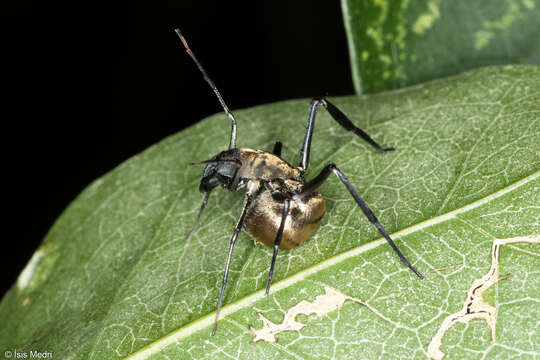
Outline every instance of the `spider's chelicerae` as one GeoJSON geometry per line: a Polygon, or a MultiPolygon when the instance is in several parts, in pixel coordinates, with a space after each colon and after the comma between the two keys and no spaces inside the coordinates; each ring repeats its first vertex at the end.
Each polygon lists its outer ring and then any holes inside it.
{"type": "Polygon", "coordinates": [[[314,98],[311,103],[305,137],[300,153],[300,163],[297,167],[291,165],[280,157],[282,144],[277,141],[272,152],[236,147],[236,121],[213,82],[195,56],[180,31],[175,29],[187,51],[216,95],[232,124],[229,148],[208,160],[190,164],[205,166],[199,189],[203,196],[203,201],[194,226],[187,238],[192,236],[197,227],[212,190],[219,185],[228,190],[235,191],[245,187],[246,191],[243,208],[231,238],[212,334],[215,334],[227,282],[232,252],[239,233],[243,227],[256,241],[274,248],[266,286],[266,294],[269,293],[275,263],[279,248],[286,249],[297,247],[309,238],[318,226],[326,210],[324,197],[316,191],[333,172],[347,189],[370,222],[374,225],[397,254],[403,264],[415,273],[419,278],[424,278],[408,261],[395,244],[366,203],[360,196],[342,171],[334,164],[328,164],[312,181],[305,181],[304,174],[309,165],[310,150],[317,109],[321,104],[344,129],[352,132],[364,140],[379,152],[394,151],[394,148],[382,148],[366,133],[351,122],[344,113],[324,98],[314,98]]]}

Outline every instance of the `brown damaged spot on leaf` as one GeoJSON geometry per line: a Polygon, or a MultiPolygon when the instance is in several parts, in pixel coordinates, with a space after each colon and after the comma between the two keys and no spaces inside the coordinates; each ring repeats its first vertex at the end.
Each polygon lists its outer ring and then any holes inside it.
{"type": "Polygon", "coordinates": [[[317,296],[312,303],[307,301],[303,300],[286,312],[284,319],[281,324],[275,324],[259,313],[258,314],[263,323],[263,328],[259,330],[250,328],[255,336],[252,342],[265,341],[271,343],[276,343],[276,335],[283,331],[298,331],[308,325],[299,322],[295,320],[296,316],[300,314],[308,315],[316,313],[319,316],[323,316],[342,307],[346,300],[350,300],[365,306],[384,320],[389,321],[389,319],[385,318],[382,314],[365,302],[359,299],[345,295],[325,285],[325,294],[317,296]]]}
{"type": "Polygon", "coordinates": [[[491,254],[492,258],[491,266],[487,274],[483,277],[474,281],[471,286],[467,294],[467,298],[461,310],[446,317],[436,334],[432,339],[428,347],[427,354],[430,358],[437,360],[442,360],[445,354],[440,349],[442,343],[442,339],[446,332],[457,323],[467,323],[471,320],[476,319],[484,319],[490,328],[491,332],[491,342],[496,343],[496,326],[497,308],[487,303],[483,300],[483,293],[493,285],[507,276],[499,279],[499,250],[502,245],[514,243],[527,243],[540,244],[540,235],[529,236],[500,239],[494,239],[493,241],[491,254]]]}

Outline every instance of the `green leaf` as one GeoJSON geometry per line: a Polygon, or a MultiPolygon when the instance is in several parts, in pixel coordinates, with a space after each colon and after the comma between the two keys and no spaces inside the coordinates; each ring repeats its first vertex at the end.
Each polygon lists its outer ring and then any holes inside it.
{"type": "Polygon", "coordinates": [[[390,0],[365,1],[361,0],[342,0],[342,8],[349,47],[354,85],[357,94],[378,92],[382,90],[400,88],[487,65],[515,63],[540,64],[540,0],[498,0],[486,1],[450,0],[430,0],[426,1],[390,0]]]}
{"type": "MultiPolygon", "coordinates": [[[[381,143],[398,149],[381,156],[356,137],[340,128],[322,109],[318,115],[308,179],[313,177],[326,164],[333,161],[347,174],[409,259],[427,278],[421,281],[402,265],[336,178],[330,178],[320,189],[327,199],[328,213],[313,237],[300,247],[279,253],[271,296],[262,295],[272,250],[256,244],[243,232],[235,248],[223,312],[216,337],[209,336],[230,236],[241,209],[242,192],[214,191],[200,228],[189,241],[185,240],[202,200],[197,190],[202,168],[186,166],[188,162],[207,159],[228,146],[229,124],[225,115],[216,115],[148,149],[90,185],[60,217],[16,283],[0,303],[0,349],[51,351],[55,359],[115,359],[119,358],[186,359],[300,359],[391,358],[425,358],[428,345],[447,316],[461,309],[472,282],[487,274],[490,267],[492,239],[540,234],[540,68],[529,66],[490,67],[411,88],[369,96],[332,99],[355,122],[381,143]],[[295,319],[307,325],[301,330],[280,332],[275,343],[250,343],[254,337],[249,328],[262,329],[257,311],[276,324],[282,322],[284,314],[303,300],[311,302],[324,293],[324,285],[367,303],[369,307],[348,300],[337,309],[322,315],[300,315],[295,319]]],[[[478,357],[532,357],[540,352],[538,320],[540,316],[540,247],[534,244],[519,243],[500,246],[500,276],[511,274],[481,295],[498,309],[496,344],[491,344],[489,327],[482,319],[454,326],[443,336],[441,350],[451,358],[478,357]]],[[[240,146],[271,150],[276,139],[284,142],[284,157],[295,165],[305,129],[308,100],[295,100],[238,111],[240,146]]]]}

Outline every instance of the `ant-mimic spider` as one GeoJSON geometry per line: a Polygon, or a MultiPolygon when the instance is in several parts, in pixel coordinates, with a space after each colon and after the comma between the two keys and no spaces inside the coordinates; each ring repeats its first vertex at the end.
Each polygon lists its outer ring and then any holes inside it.
{"type": "Polygon", "coordinates": [[[306,181],[304,175],[309,165],[310,150],[317,110],[320,104],[326,109],[333,119],[346,130],[354,133],[381,153],[396,150],[392,148],[382,148],[366,133],[352,123],[344,113],[324,98],[314,98],[311,102],[306,133],[300,153],[300,162],[298,166],[293,166],[281,158],[282,142],[276,142],[272,152],[236,147],[236,139],[237,127],[235,118],[225,103],[220,93],[190,48],[180,31],[175,29],[185,48],[216,95],[232,125],[229,148],[208,160],[189,164],[205,166],[199,189],[203,196],[203,201],[194,226],[188,235],[188,239],[192,236],[198,225],[212,190],[219,185],[228,190],[235,191],[245,187],[247,189],[243,207],[231,238],[212,334],[215,334],[228,277],[230,264],[234,246],[240,231],[244,229],[257,241],[274,249],[266,285],[266,295],[269,291],[279,247],[285,249],[297,247],[309,238],[318,226],[326,210],[325,200],[317,190],[327,179],[331,173],[335,174],[347,189],[370,222],[375,226],[396,253],[403,264],[420,278],[424,278],[408,261],[395,244],[366,203],[357,192],[345,175],[335,164],[328,164],[312,181],[306,181]]]}

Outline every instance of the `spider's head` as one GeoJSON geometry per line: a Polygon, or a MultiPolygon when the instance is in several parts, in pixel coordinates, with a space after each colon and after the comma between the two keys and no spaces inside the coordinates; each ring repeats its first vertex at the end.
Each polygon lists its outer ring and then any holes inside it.
{"type": "Polygon", "coordinates": [[[197,163],[191,163],[194,164],[206,164],[200,184],[199,189],[200,193],[207,193],[209,192],[219,185],[230,190],[234,190],[238,184],[238,179],[236,179],[237,170],[243,165],[239,159],[239,153],[238,149],[230,149],[222,152],[209,160],[197,163]]]}

